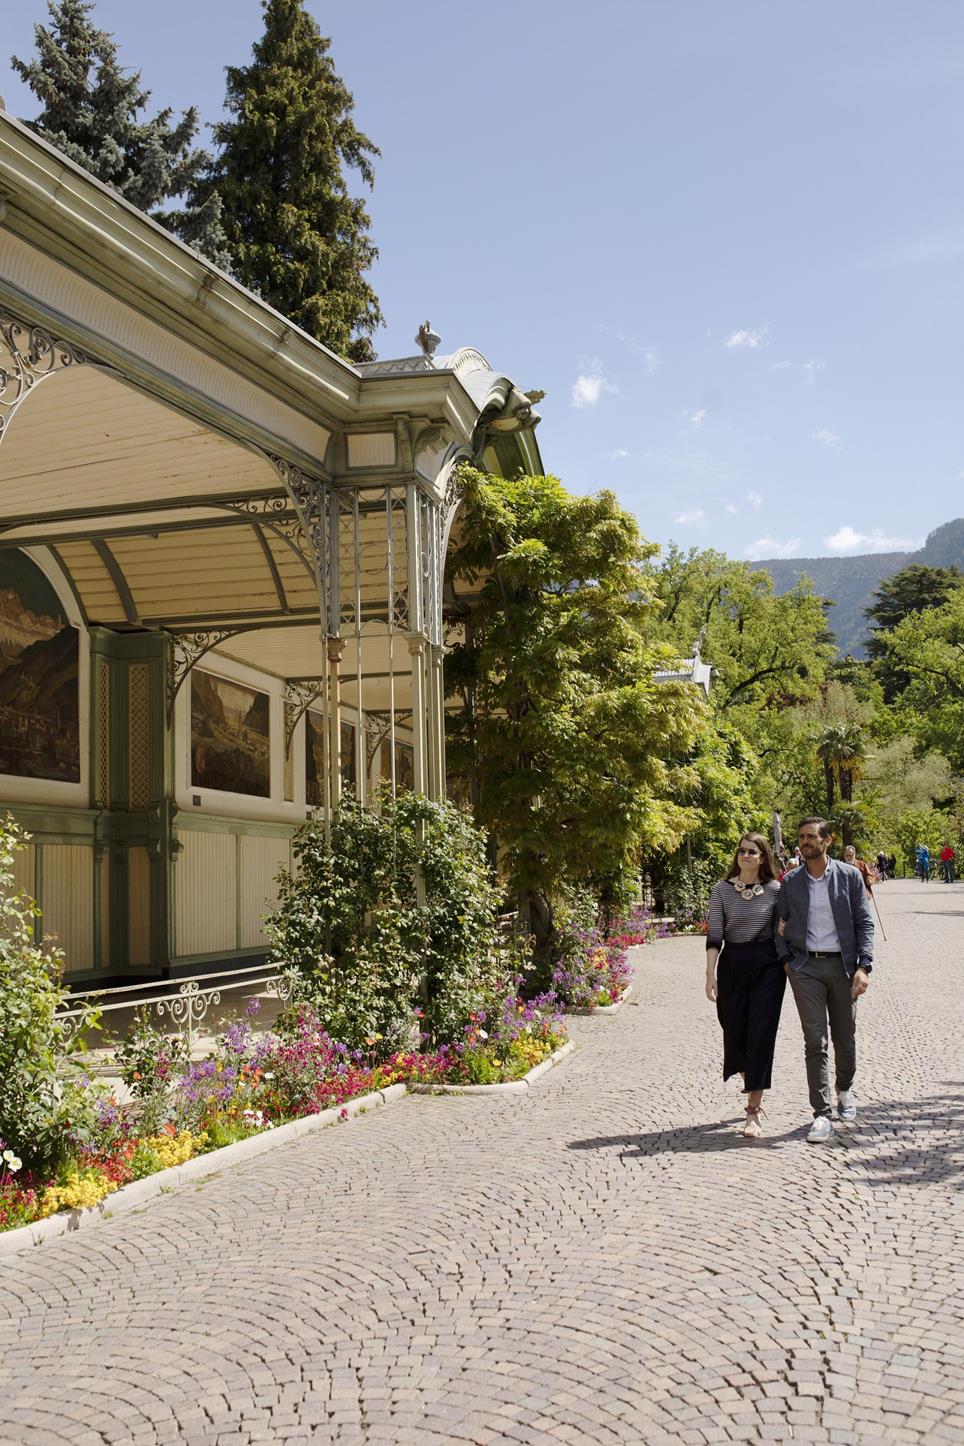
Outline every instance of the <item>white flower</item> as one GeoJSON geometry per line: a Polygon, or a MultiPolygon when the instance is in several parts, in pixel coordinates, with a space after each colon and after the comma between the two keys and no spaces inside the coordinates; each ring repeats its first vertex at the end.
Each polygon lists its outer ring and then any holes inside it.
{"type": "Polygon", "coordinates": [[[266,1080],[272,1080],[274,1077],[274,1071],[263,1072],[262,1078],[266,1080]]]}
{"type": "Polygon", "coordinates": [[[16,1156],[13,1151],[8,1149],[3,1152],[3,1159],[9,1168],[11,1173],[15,1173],[21,1169],[22,1165],[21,1159],[16,1156]]]}
{"type": "Polygon", "coordinates": [[[12,1149],[4,1149],[2,1158],[6,1163],[12,1163],[16,1157],[12,1149]]]}
{"type": "Polygon", "coordinates": [[[487,1032],[483,1030],[479,1030],[479,1037],[483,1040],[487,1040],[489,1036],[487,1032]]]}

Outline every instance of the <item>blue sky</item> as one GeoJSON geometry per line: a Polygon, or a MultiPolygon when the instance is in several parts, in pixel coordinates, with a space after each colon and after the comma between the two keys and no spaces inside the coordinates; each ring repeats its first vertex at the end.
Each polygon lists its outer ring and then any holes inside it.
{"type": "MultiPolygon", "coordinates": [[[[451,0],[308,0],[356,101],[357,122],[381,148],[371,209],[380,258],[373,280],[388,321],[375,340],[380,356],[412,354],[415,329],[428,316],[442,336],[442,351],[474,344],[523,387],[546,390],[539,436],[545,466],[576,492],[612,487],[655,542],[719,547],[735,557],[821,555],[918,545],[931,528],[964,511],[964,430],[960,424],[964,327],[964,7],[956,0],[784,0],[596,0],[591,7],[550,0],[509,7],[453,4],[451,0]]],[[[245,62],[262,25],[258,0],[98,0],[95,13],[162,104],[198,105],[205,120],[216,119],[223,102],[223,65],[245,62]]],[[[4,18],[0,87],[12,111],[29,117],[34,101],[8,67],[8,54],[32,54],[32,23],[47,16],[43,0],[21,0],[4,18]]]]}

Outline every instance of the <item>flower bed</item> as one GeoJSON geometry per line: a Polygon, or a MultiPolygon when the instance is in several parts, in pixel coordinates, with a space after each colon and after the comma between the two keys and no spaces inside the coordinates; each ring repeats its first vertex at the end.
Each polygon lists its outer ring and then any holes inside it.
{"type": "Polygon", "coordinates": [[[565,953],[552,975],[553,989],[572,1012],[591,1012],[596,1009],[614,1007],[621,1003],[630,986],[632,972],[628,957],[628,949],[650,942],[658,933],[646,909],[638,908],[607,935],[597,928],[574,928],[565,953]]]}
{"type": "Polygon", "coordinates": [[[522,1002],[512,991],[490,1019],[482,1009],[472,1016],[459,1043],[432,1050],[423,1037],[422,1047],[378,1059],[379,1037],[369,1037],[365,1050],[351,1050],[328,1035],[310,1005],[291,1009],[279,1022],[279,1033],[254,1035],[247,1019],[233,1025],[221,1036],[215,1054],[202,1061],[187,1063],[174,1040],[157,1035],[141,1018],[120,1054],[120,1068],[135,1097],[121,1105],[112,1093],[96,1101],[93,1120],[71,1140],[65,1160],[52,1175],[26,1171],[13,1149],[0,1140],[0,1232],[35,1223],[56,1213],[98,1206],[110,1194],[150,1175],[296,1120],[338,1110],[337,1118],[348,1118],[348,1103],[398,1084],[493,1084],[518,1081],[565,1043],[566,1032],[552,995],[522,1002]]]}

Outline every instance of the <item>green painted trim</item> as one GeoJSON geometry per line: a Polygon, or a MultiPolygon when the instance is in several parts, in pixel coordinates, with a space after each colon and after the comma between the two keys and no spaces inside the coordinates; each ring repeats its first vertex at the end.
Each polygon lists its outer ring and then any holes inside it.
{"type": "Polygon", "coordinates": [[[226,960],[251,959],[256,962],[266,958],[268,951],[266,946],[260,949],[253,948],[230,950],[221,950],[203,954],[178,955],[171,958],[171,968],[187,965],[202,964],[226,960]]]}
{"type": "Polygon", "coordinates": [[[35,838],[50,843],[78,844],[92,846],[97,834],[97,825],[101,815],[98,811],[80,808],[74,809],[41,804],[4,803],[0,800],[0,809],[11,814],[15,820],[35,838]]]}
{"type": "Polygon", "coordinates": [[[291,838],[302,825],[299,823],[289,824],[278,821],[243,819],[235,817],[198,814],[194,815],[178,809],[173,822],[174,831],[213,833],[282,838],[291,838]]]}

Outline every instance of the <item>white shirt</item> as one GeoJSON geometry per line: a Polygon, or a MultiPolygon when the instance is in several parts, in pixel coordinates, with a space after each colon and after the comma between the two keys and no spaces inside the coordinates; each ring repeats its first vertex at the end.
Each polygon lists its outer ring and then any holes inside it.
{"type": "Polygon", "coordinates": [[[829,898],[829,869],[825,869],[821,876],[815,878],[807,869],[807,877],[809,896],[806,945],[808,951],[829,952],[840,952],[840,944],[836,930],[829,898]]]}

